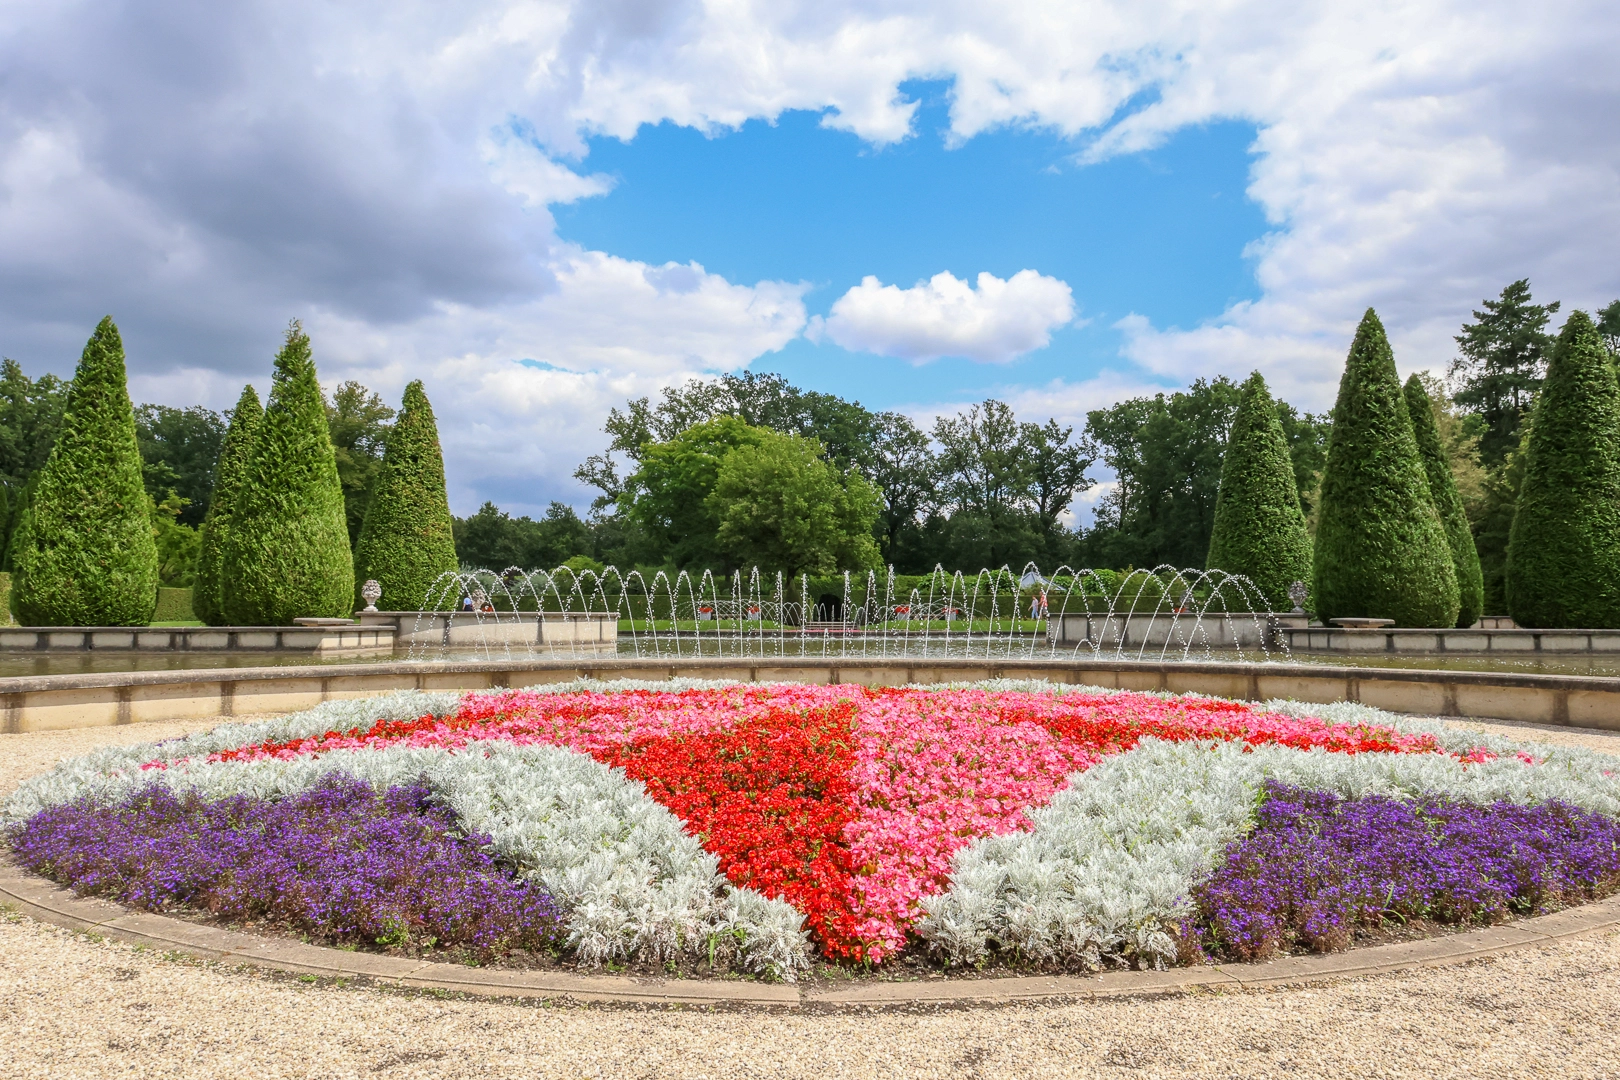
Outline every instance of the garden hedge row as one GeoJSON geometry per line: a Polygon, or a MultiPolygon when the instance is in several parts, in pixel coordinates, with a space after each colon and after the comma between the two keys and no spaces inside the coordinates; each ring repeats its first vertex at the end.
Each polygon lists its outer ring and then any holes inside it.
{"type": "Polygon", "coordinates": [[[1313,564],[1313,596],[1316,615],[1325,622],[1338,617],[1390,618],[1401,627],[1454,627],[1460,607],[1458,582],[1444,525],[1435,506],[1386,333],[1374,310],[1368,309],[1359,325],[1348,356],[1335,407],[1322,485],[1313,564]]]}
{"type": "Polygon", "coordinates": [[[1271,610],[1289,610],[1288,590],[1293,582],[1311,580],[1311,546],[1290,453],[1273,400],[1259,371],[1245,381],[1225,452],[1206,566],[1249,577],[1263,599],[1258,604],[1271,610]]]}
{"type": "Polygon", "coordinates": [[[245,475],[234,496],[225,543],[222,610],[226,622],[239,625],[288,625],[297,617],[341,617],[351,614],[355,589],[344,502],[321,391],[307,336],[294,321],[276,358],[270,399],[252,446],[245,475]]]}
{"type": "Polygon", "coordinates": [[[435,419],[421,380],[407,385],[401,411],[386,437],[383,460],[356,545],[355,559],[356,609],[365,606],[357,588],[369,578],[379,581],[384,608],[414,610],[422,605],[431,585],[443,574],[458,569],[441,449],[435,419]]]}
{"type": "Polygon", "coordinates": [[[128,394],[124,350],[113,319],[105,317],[87,342],[67,395],[59,431],[48,460],[37,476],[32,500],[22,516],[12,546],[16,613],[24,625],[130,626],[150,622],[158,584],[158,562],[132,408],[128,394]]]}
{"type": "Polygon", "coordinates": [[[1620,626],[1620,404],[1614,371],[1591,318],[1579,311],[1571,314],[1559,336],[1530,423],[1525,452],[1525,472],[1508,545],[1506,581],[1507,610],[1517,624],[1535,628],[1611,628],[1620,626]]]}
{"type": "Polygon", "coordinates": [[[1483,613],[1483,574],[1473,536],[1449,462],[1441,446],[1438,428],[1434,420],[1433,405],[1418,376],[1413,374],[1405,385],[1404,392],[1415,437],[1429,483],[1430,492],[1445,528],[1459,587],[1459,612],[1455,626],[1466,628],[1473,625],[1483,613]]]}

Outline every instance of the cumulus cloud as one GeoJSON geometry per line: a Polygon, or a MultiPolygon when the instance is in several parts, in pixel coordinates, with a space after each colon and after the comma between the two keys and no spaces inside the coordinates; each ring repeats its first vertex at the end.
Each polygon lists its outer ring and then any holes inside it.
{"type": "Polygon", "coordinates": [[[845,348],[920,362],[953,355],[989,363],[1002,363],[1049,344],[1051,330],[1073,321],[1075,307],[1070,287],[1060,280],[1025,269],[1004,280],[984,271],[977,277],[977,289],[946,271],[908,289],[883,284],[870,275],[834,302],[825,320],[816,319],[809,332],[813,338],[825,337],[845,348]]]}
{"type": "MultiPolygon", "coordinates": [[[[660,119],[710,130],[803,107],[879,146],[908,137],[918,107],[898,88],[913,78],[948,79],[952,140],[1011,124],[1074,137],[1079,164],[1155,145],[1186,126],[1235,117],[1257,126],[1251,189],[1273,229],[1251,252],[1262,294],[1202,326],[1162,327],[1136,316],[1121,324],[1129,378],[1150,383],[1260,367],[1299,405],[1329,402],[1354,320],[1371,304],[1385,317],[1403,369],[1444,364],[1459,319],[1512,278],[1530,276],[1538,295],[1588,307],[1620,296],[1620,268],[1599,238],[1620,232],[1620,147],[1611,121],[1620,91],[1620,20],[1599,0],[1318,2],[1124,0],[876,0],[609,0],[483,0],[336,5],[290,0],[215,3],[16,0],[0,41],[0,343],[12,357],[63,368],[102,313],[119,315],[138,386],[218,388],[227,404],[243,377],[261,377],[289,315],[320,328],[323,372],[375,370],[382,379],[441,370],[456,379],[443,415],[454,476],[518,478],[532,466],[545,493],[568,491],[567,468],[596,444],[541,450],[586,437],[614,395],[743,362],[791,338],[803,313],[794,284],[725,282],[692,265],[653,267],[559,244],[546,205],[598,195],[610,182],[573,166],[591,132],[627,137],[660,119]],[[646,304],[671,328],[640,320],[646,304]]],[[[854,288],[821,331],[912,359],[951,352],[1001,360],[1062,322],[1009,320],[957,318],[932,282],[909,291],[872,282],[854,288]]],[[[984,306],[985,280],[953,287],[984,306]]]]}

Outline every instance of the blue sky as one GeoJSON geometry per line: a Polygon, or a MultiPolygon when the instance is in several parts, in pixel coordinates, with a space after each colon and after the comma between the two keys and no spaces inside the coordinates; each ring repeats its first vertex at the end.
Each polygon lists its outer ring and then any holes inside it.
{"type": "Polygon", "coordinates": [[[578,170],[612,176],[613,190],[554,210],[561,238],[651,264],[692,260],[732,281],[805,281],[808,313],[825,315],[832,302],[868,274],[904,289],[945,269],[966,280],[985,270],[1004,279],[1026,268],[1066,281],[1074,291],[1079,324],[1055,330],[1050,346],[997,366],[950,357],[919,364],[798,338],[748,366],[781,373],[800,386],[862,400],[875,409],[981,397],[1008,387],[1088,377],[1120,362],[1119,318],[1135,311],[1162,327],[1191,327],[1259,294],[1245,246],[1266,232],[1263,210],[1245,196],[1254,128],[1239,122],[1212,123],[1180,131],[1162,147],[1083,166],[1075,161],[1081,145],[1046,130],[1003,129],[948,147],[944,86],[911,83],[904,89],[921,101],[914,137],[894,146],[872,147],[853,134],[824,127],[817,114],[800,110],[712,135],[667,123],[642,127],[630,140],[593,137],[578,170]]]}
{"type": "Polygon", "coordinates": [[[1538,299],[1591,310],[1620,296],[1620,264],[1603,238],[1620,234],[1620,19],[1611,0],[1564,0],[1539,7],[1497,0],[1248,0],[1168,7],[1129,0],[1018,0],[952,5],[913,0],[392,0],[386,8],[305,0],[12,1],[0,47],[0,351],[33,372],[70,372],[97,320],[112,313],[123,335],[135,400],[227,408],[250,380],[262,390],[289,319],[302,319],[326,385],[354,378],[396,403],[408,381],[422,379],[438,416],[453,509],[466,514],[487,499],[521,514],[592,498],[571,476],[581,459],[604,448],[607,410],[674,384],[750,367],[927,420],[993,393],[1029,420],[1084,424],[1086,413],[1133,395],[1259,368],[1279,397],[1316,412],[1330,407],[1355,323],[1369,305],[1384,319],[1401,370],[1444,369],[1468,312],[1524,276],[1538,299]]]}

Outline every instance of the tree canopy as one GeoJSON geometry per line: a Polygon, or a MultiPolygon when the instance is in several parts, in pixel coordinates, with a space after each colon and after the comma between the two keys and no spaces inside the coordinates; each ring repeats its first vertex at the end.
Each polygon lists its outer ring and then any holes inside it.
{"type": "Polygon", "coordinates": [[[877,568],[880,553],[871,531],[881,506],[878,494],[859,472],[851,468],[842,474],[824,458],[821,445],[814,439],[765,431],[758,442],[739,445],[723,457],[706,507],[718,523],[715,542],[732,567],[758,566],[764,572],[780,571],[787,577],[877,568]]]}
{"type": "Polygon", "coordinates": [[[1550,316],[1559,310],[1559,301],[1543,305],[1533,303],[1528,278],[1508,284],[1496,300],[1484,300],[1482,310],[1473,311],[1474,322],[1465,324],[1455,339],[1459,353],[1450,366],[1449,375],[1457,384],[1454,401],[1484,418],[1485,427],[1481,441],[1481,455],[1487,467],[1499,466],[1518,442],[1519,427],[1541,385],[1552,340],[1547,330],[1550,316]]]}

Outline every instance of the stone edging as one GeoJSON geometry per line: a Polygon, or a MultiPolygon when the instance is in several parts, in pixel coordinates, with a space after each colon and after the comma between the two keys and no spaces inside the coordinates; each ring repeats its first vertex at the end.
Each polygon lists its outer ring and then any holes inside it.
{"type": "Polygon", "coordinates": [[[1152,996],[1199,990],[1258,988],[1442,966],[1485,958],[1620,926],[1620,897],[1508,924],[1417,941],[1369,947],[1326,956],[1292,957],[1270,962],[1173,969],[1163,972],[1111,972],[1093,976],[1056,976],[865,983],[846,989],[802,989],[798,986],[741,981],[663,979],[556,972],[495,970],[405,959],[277,940],[130,910],[107,901],[81,898],[0,858],[0,899],[41,922],[213,961],[326,978],[356,978],[395,987],[502,998],[529,998],[636,1004],[778,1007],[824,1006],[873,1008],[1152,996]]]}

